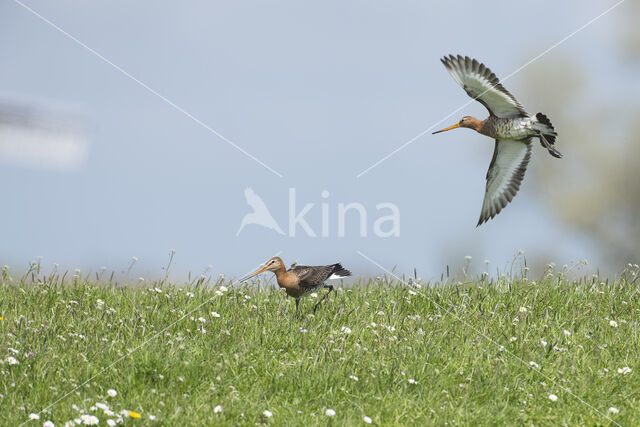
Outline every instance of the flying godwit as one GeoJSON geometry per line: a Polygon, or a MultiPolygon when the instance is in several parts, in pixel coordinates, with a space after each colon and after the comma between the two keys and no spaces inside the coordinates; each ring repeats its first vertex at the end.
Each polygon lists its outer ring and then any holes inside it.
{"type": "Polygon", "coordinates": [[[494,153],[486,177],[486,190],[479,220],[477,226],[496,216],[515,196],[523,179],[531,154],[532,139],[537,137],[552,156],[558,158],[563,156],[553,147],[557,134],[549,119],[542,112],[532,115],[528,114],[514,96],[505,89],[491,70],[477,60],[466,57],[449,55],[441,60],[446,68],[459,85],[460,84],[470,97],[484,105],[490,113],[489,117],[482,121],[473,117],[465,116],[456,124],[433,133],[438,133],[461,127],[469,128],[495,139],[494,153]]]}
{"type": "Polygon", "coordinates": [[[296,299],[296,316],[298,315],[299,303],[301,298],[326,287],[328,291],[320,301],[314,306],[314,312],[333,290],[333,286],[324,284],[327,280],[338,279],[350,276],[351,272],[343,268],[340,263],[323,266],[308,266],[294,265],[287,271],[284,263],[282,259],[278,257],[273,257],[266,262],[264,266],[240,280],[241,283],[265,271],[271,271],[275,274],[278,285],[285,290],[288,295],[296,299]]]}

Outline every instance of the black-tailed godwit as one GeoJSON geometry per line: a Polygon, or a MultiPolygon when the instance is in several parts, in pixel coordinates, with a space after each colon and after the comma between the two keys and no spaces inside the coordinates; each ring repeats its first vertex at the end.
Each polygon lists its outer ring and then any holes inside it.
{"type": "Polygon", "coordinates": [[[549,119],[542,112],[532,115],[526,112],[514,96],[505,89],[491,70],[477,60],[466,57],[449,55],[441,60],[456,82],[461,85],[468,95],[486,107],[491,115],[483,121],[466,115],[456,124],[433,133],[438,133],[461,127],[469,128],[495,139],[494,153],[486,177],[486,190],[479,220],[478,226],[494,217],[515,197],[522,181],[531,156],[531,140],[537,137],[552,156],[562,158],[560,152],[555,149],[554,145],[557,135],[549,119]]]}
{"type": "Polygon", "coordinates": [[[351,275],[350,271],[343,268],[340,263],[323,266],[308,266],[294,265],[287,271],[284,263],[282,259],[278,257],[273,257],[266,262],[264,266],[240,280],[241,283],[265,271],[270,271],[275,274],[278,285],[285,290],[288,295],[296,299],[296,315],[298,315],[299,306],[299,302],[301,298],[315,292],[317,292],[326,287],[328,291],[320,301],[314,306],[314,312],[333,290],[333,286],[324,284],[327,280],[340,279],[351,275]]]}

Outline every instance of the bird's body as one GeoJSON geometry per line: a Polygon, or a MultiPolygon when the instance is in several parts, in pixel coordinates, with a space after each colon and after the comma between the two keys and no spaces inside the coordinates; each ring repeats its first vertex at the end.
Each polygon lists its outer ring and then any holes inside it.
{"type": "Polygon", "coordinates": [[[330,290],[327,293],[315,306],[314,311],[327,296],[333,290],[333,286],[324,284],[327,280],[338,279],[350,276],[351,272],[343,268],[340,263],[323,266],[309,266],[293,265],[288,271],[280,257],[273,257],[264,266],[241,280],[244,281],[252,277],[265,271],[271,271],[275,274],[278,285],[285,290],[285,292],[296,300],[296,315],[298,311],[299,299],[321,290],[326,287],[330,290]]]}
{"type": "Polygon", "coordinates": [[[494,217],[515,197],[524,176],[531,154],[531,140],[536,137],[552,156],[560,158],[561,154],[555,149],[554,145],[557,135],[549,119],[542,112],[532,115],[526,112],[522,106],[500,83],[497,77],[485,66],[472,58],[452,55],[441,60],[453,77],[471,97],[484,105],[491,114],[484,121],[468,116],[463,117],[458,124],[433,133],[437,133],[461,127],[470,128],[495,140],[494,154],[486,176],[487,180],[485,196],[478,225],[494,217]]]}

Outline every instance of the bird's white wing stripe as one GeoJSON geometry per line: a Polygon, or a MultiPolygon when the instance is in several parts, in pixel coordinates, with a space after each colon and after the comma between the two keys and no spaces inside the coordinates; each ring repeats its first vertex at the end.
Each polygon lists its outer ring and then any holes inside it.
{"type": "Polygon", "coordinates": [[[343,276],[333,273],[327,280],[332,280],[344,278],[349,277],[347,276],[343,276]]]}
{"type": "Polygon", "coordinates": [[[464,88],[468,95],[482,103],[489,111],[493,115],[504,118],[522,116],[527,114],[522,106],[500,83],[497,77],[491,71],[491,70],[476,60],[468,57],[456,56],[458,57],[450,56],[441,60],[456,82],[464,88]]]}
{"type": "Polygon", "coordinates": [[[492,162],[487,173],[487,179],[486,190],[478,225],[492,218],[500,212],[515,196],[518,191],[526,170],[531,154],[531,144],[530,140],[496,140],[492,162]]]}

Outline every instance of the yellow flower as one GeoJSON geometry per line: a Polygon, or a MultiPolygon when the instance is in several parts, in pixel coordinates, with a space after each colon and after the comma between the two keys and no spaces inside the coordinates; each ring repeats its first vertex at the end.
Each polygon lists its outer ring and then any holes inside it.
{"type": "Polygon", "coordinates": [[[129,415],[131,418],[135,418],[136,419],[141,418],[141,415],[138,413],[134,411],[129,411],[129,415]]]}
{"type": "Polygon", "coordinates": [[[4,320],[4,319],[1,315],[0,317],[0,321],[4,320]]]}

